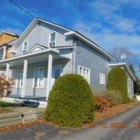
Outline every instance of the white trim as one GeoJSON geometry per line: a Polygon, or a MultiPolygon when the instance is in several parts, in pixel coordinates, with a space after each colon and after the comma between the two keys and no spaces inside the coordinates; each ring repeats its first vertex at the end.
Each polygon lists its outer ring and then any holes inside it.
{"type": "Polygon", "coordinates": [[[79,65],[78,68],[78,74],[84,77],[87,81],[88,82],[90,83],[90,68],[84,67],[79,65]],[[80,72],[80,67],[81,69],[82,72],[80,72]],[[85,69],[85,74],[84,72],[85,69]],[[88,72],[88,73],[87,74],[87,72],[88,72]]]}
{"type": "Polygon", "coordinates": [[[71,30],[56,24],[43,20],[35,18],[28,26],[20,36],[12,47],[10,51],[11,52],[15,51],[15,50],[24,39],[33,28],[40,22],[47,24],[49,24],[56,27],[63,29],[67,31],[71,31],[71,30]]]}
{"type": "Polygon", "coordinates": [[[23,76],[22,80],[23,78],[22,83],[22,88],[21,97],[25,97],[25,93],[26,85],[27,71],[28,67],[28,62],[25,58],[24,62],[23,71],[23,76]]]}
{"type": "Polygon", "coordinates": [[[49,39],[48,46],[49,48],[53,48],[56,47],[56,42],[57,33],[58,32],[54,31],[50,33],[49,34],[49,39]],[[55,33],[55,41],[52,42],[51,41],[51,34],[52,34],[55,33]],[[54,47],[50,47],[50,43],[54,43],[53,42],[55,43],[55,46],[54,47]]]}
{"type": "Polygon", "coordinates": [[[100,85],[101,84],[105,85],[105,73],[101,72],[100,73],[99,77],[100,81],[100,85]]]}
{"type": "MultiPolygon", "coordinates": [[[[36,44],[36,45],[35,44],[33,48],[29,50],[28,53],[31,53],[36,48],[38,47],[38,48],[41,48],[43,50],[46,48],[42,47],[42,46],[40,46],[39,44],[36,44]]],[[[47,48],[46,49],[47,49],[47,48]]]]}
{"type": "Polygon", "coordinates": [[[45,67],[37,67],[35,68],[34,68],[33,81],[32,88],[44,88],[45,78],[44,80],[45,72],[45,67]],[[40,76],[38,82],[37,83],[37,87],[35,87],[35,70],[38,69],[40,73],[40,69],[43,69],[43,86],[39,86],[40,78],[40,76]]]}
{"type": "Polygon", "coordinates": [[[117,66],[123,66],[128,74],[132,79],[134,81],[136,81],[136,79],[133,74],[129,68],[126,63],[116,63],[114,64],[109,64],[110,67],[117,66]]]}
{"type": "Polygon", "coordinates": [[[29,45],[28,41],[24,41],[22,45],[22,53],[23,55],[27,53],[28,51],[28,45],[29,45]],[[27,49],[26,50],[24,49],[25,45],[26,42],[27,44],[27,49]],[[26,53],[23,53],[23,51],[26,51],[26,53]]]}
{"type": "Polygon", "coordinates": [[[17,35],[6,31],[2,31],[0,35],[5,34],[3,33],[8,34],[9,34],[13,36],[17,36],[17,35]]]}
{"type": "Polygon", "coordinates": [[[59,52],[59,50],[55,48],[51,49],[53,48],[51,48],[37,52],[35,52],[23,55],[11,58],[4,60],[0,61],[0,64],[10,62],[11,61],[20,59],[29,57],[41,54],[44,54],[49,52],[56,53],[58,54],[59,52]]]}
{"type": "Polygon", "coordinates": [[[127,81],[127,86],[128,92],[131,92],[131,79],[128,78],[127,81]]]}
{"type": "Polygon", "coordinates": [[[5,59],[6,55],[6,46],[4,46],[3,51],[3,59],[5,59]]]}
{"type": "Polygon", "coordinates": [[[8,80],[9,76],[10,64],[8,62],[6,65],[6,80],[8,80]]]}
{"type": "Polygon", "coordinates": [[[53,58],[53,56],[54,55],[50,54],[48,56],[48,67],[47,80],[47,88],[46,99],[48,99],[50,90],[51,90],[51,86],[52,74],[53,58]]]}
{"type": "Polygon", "coordinates": [[[81,35],[73,31],[69,31],[71,32],[67,32],[63,35],[68,36],[73,36],[78,37],[83,41],[84,41],[93,47],[97,50],[102,53],[107,57],[113,60],[116,60],[114,58],[102,49],[94,43],[87,39],[81,35]]]}

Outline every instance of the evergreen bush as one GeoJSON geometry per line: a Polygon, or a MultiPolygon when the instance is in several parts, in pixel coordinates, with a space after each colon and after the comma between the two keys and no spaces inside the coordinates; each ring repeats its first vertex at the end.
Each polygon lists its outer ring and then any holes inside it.
{"type": "Polygon", "coordinates": [[[93,96],[91,88],[88,83],[82,76],[75,74],[68,74],[58,78],[53,86],[49,96],[48,103],[48,104],[45,110],[44,116],[47,121],[51,121],[55,124],[62,126],[75,127],[81,127],[83,123],[88,123],[93,121],[94,115],[94,103],[93,96]]]}
{"type": "Polygon", "coordinates": [[[113,90],[120,91],[120,92],[122,95],[123,99],[123,103],[127,103],[131,100],[128,98],[127,91],[127,76],[125,72],[120,66],[115,66],[117,67],[112,68],[109,73],[108,76],[108,90],[113,90]]]}

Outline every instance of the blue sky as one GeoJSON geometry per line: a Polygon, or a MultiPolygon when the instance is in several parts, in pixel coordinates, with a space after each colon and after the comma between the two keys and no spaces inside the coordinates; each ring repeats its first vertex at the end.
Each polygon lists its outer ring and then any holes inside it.
{"type": "MultiPolygon", "coordinates": [[[[97,44],[107,51],[115,47],[126,47],[130,50],[134,52],[139,53],[140,41],[140,0],[100,0],[27,0],[12,0],[29,12],[37,17],[51,21],[64,26],[78,31],[89,38],[97,44]]],[[[0,0],[0,31],[7,31],[12,32],[20,35],[33,19],[32,17],[22,11],[8,0],[0,0]]]]}

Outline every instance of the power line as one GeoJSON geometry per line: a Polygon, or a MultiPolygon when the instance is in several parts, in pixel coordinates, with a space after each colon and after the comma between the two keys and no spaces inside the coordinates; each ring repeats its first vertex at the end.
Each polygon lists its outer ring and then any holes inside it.
{"type": "Polygon", "coordinates": [[[35,18],[35,16],[27,11],[27,10],[24,9],[13,1],[12,0],[8,0],[15,5],[20,9],[28,14],[34,18],[35,18]]]}
{"type": "MultiPolygon", "coordinates": [[[[11,6],[7,4],[1,0],[0,1],[0,2],[8,7],[13,9],[14,10],[18,11],[18,12],[20,11],[11,6]]],[[[23,14],[23,13],[22,12],[22,14],[23,14]]]]}

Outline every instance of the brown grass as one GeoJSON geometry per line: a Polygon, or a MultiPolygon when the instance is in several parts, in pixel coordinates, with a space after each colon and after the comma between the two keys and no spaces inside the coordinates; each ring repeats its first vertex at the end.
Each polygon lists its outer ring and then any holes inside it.
{"type": "Polygon", "coordinates": [[[5,113],[13,112],[13,110],[5,108],[0,108],[0,114],[5,113]]]}
{"type": "Polygon", "coordinates": [[[126,104],[122,104],[118,105],[108,108],[101,112],[97,111],[95,113],[95,117],[94,122],[98,122],[98,121],[112,117],[118,114],[119,113],[123,112],[133,107],[139,103],[138,101],[131,101],[130,103],[126,104]]]}

